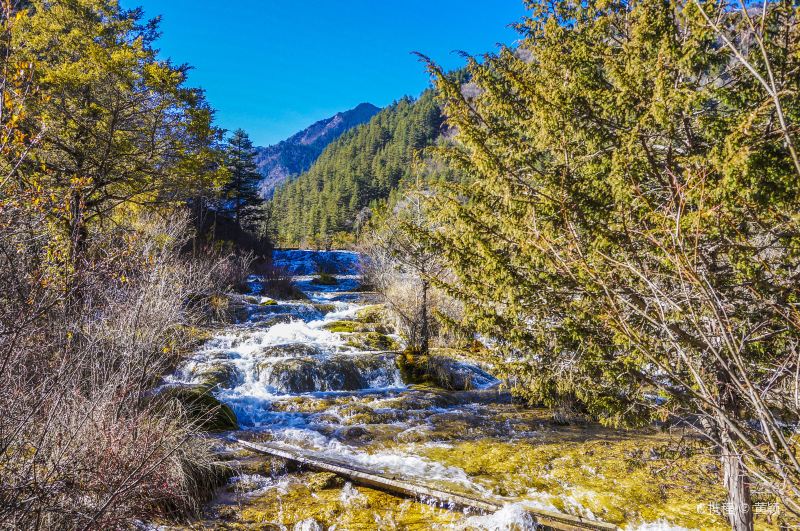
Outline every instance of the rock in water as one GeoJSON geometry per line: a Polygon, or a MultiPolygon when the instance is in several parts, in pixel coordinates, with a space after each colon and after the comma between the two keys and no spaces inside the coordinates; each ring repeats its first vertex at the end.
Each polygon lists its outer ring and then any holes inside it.
{"type": "Polygon", "coordinates": [[[237,417],[229,406],[220,402],[203,386],[175,386],[163,388],[156,397],[167,400],[176,400],[181,404],[190,420],[197,422],[202,429],[209,431],[224,431],[238,429],[237,417]]]}
{"type": "Polygon", "coordinates": [[[256,366],[257,378],[266,386],[280,393],[298,393],[336,391],[352,391],[375,387],[388,387],[399,381],[399,374],[395,366],[393,355],[367,354],[335,355],[319,357],[279,358],[266,359],[256,366]]]}

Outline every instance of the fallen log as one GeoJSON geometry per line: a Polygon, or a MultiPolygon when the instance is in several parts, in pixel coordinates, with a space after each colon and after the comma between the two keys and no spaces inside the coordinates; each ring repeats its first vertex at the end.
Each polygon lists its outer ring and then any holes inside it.
{"type": "MultiPolygon", "coordinates": [[[[452,510],[471,511],[483,514],[495,512],[503,507],[503,503],[499,501],[469,497],[436,489],[406,480],[353,465],[330,460],[317,456],[303,453],[301,449],[280,445],[261,443],[257,444],[240,439],[234,439],[238,444],[251,451],[288,460],[311,469],[335,473],[357,484],[373,488],[401,496],[413,498],[426,503],[433,502],[442,507],[452,510]]],[[[610,531],[619,529],[614,525],[557,512],[538,509],[525,509],[542,528],[563,531],[578,531],[587,530],[610,531]]]]}

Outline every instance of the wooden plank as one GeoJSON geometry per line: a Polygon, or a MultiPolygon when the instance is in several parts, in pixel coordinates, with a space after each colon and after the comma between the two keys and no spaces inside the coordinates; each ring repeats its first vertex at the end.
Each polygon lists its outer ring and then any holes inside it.
{"type": "MultiPolygon", "coordinates": [[[[369,470],[361,467],[343,463],[304,453],[299,449],[282,445],[263,443],[258,444],[240,439],[234,439],[243,447],[254,452],[286,459],[315,470],[331,472],[346,478],[355,483],[426,502],[434,502],[441,507],[453,510],[469,510],[481,513],[492,513],[502,508],[504,504],[497,501],[470,497],[436,489],[400,478],[369,470]]],[[[526,509],[542,527],[563,531],[591,530],[610,531],[619,529],[614,525],[557,512],[538,509],[526,509]]]]}

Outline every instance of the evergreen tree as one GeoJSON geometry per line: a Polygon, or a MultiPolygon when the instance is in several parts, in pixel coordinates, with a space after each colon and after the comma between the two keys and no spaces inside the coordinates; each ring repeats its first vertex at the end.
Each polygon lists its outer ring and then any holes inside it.
{"type": "Polygon", "coordinates": [[[729,498],[731,527],[752,530],[751,485],[772,491],[794,514],[800,514],[800,467],[788,425],[800,419],[800,410],[790,391],[797,385],[800,326],[795,305],[800,296],[796,273],[800,268],[800,180],[794,146],[800,110],[800,78],[797,74],[800,40],[795,6],[790,2],[765,3],[758,13],[746,7],[698,2],[645,0],[529,3],[534,13],[520,26],[526,35],[520,46],[469,64],[471,83],[467,86],[431,66],[449,124],[458,134],[439,150],[446,161],[469,179],[467,187],[445,183],[432,205],[440,231],[419,231],[432,247],[445,255],[455,279],[442,285],[465,304],[464,326],[491,339],[497,363],[516,384],[515,392],[534,402],[577,407],[610,426],[634,426],[670,418],[697,430],[716,446],[729,498]]]}
{"type": "Polygon", "coordinates": [[[247,133],[241,129],[237,129],[227,143],[226,156],[226,164],[230,174],[229,180],[223,189],[223,197],[228,203],[228,208],[232,211],[235,222],[241,226],[255,227],[264,216],[257,207],[262,203],[258,193],[259,182],[262,178],[255,161],[256,151],[247,133]]]}
{"type": "Polygon", "coordinates": [[[142,10],[126,11],[110,0],[84,0],[80,2],[54,2],[34,0],[26,3],[25,15],[9,34],[19,64],[33,65],[31,77],[37,90],[26,103],[25,119],[20,122],[25,137],[39,140],[24,165],[19,166],[20,183],[26,190],[47,190],[52,206],[48,211],[49,220],[58,232],[50,256],[71,285],[78,283],[87,265],[87,242],[92,226],[107,223],[121,206],[165,204],[192,197],[196,192],[216,187],[224,176],[219,170],[220,154],[217,146],[221,132],[212,125],[213,112],[204,100],[202,91],[185,87],[187,68],[158,59],[153,43],[157,35],[157,21],[142,22],[142,10]]]}

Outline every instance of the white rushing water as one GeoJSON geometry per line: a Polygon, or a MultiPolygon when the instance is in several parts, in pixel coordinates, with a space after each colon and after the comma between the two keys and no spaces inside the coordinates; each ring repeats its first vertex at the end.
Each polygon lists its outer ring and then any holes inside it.
{"type": "MultiPolygon", "coordinates": [[[[220,331],[179,368],[166,382],[173,385],[195,385],[215,383],[212,394],[233,409],[243,431],[269,436],[270,440],[314,452],[324,457],[341,460],[422,482],[437,481],[485,496],[492,496],[491,489],[459,468],[442,464],[414,452],[421,447],[448,446],[442,442],[423,442],[374,448],[364,451],[353,428],[354,415],[365,412],[365,401],[369,401],[368,414],[380,416],[382,425],[398,439],[409,438],[434,430],[436,418],[477,418],[482,423],[482,404],[465,401],[427,401],[427,395],[417,406],[412,403],[397,407],[397,398],[411,395],[396,366],[394,353],[360,349],[349,345],[345,334],[329,331],[327,326],[337,321],[353,319],[368,303],[364,294],[357,292],[360,281],[358,255],[351,252],[275,251],[274,263],[292,275],[294,283],[309,300],[273,300],[261,296],[258,279],[252,279],[253,293],[243,299],[247,318],[220,331]],[[337,399],[320,411],[297,410],[279,406],[293,399],[337,399]],[[313,276],[321,265],[335,273],[338,283],[332,286],[316,284],[313,276]]],[[[471,529],[534,529],[534,523],[524,507],[556,510],[546,497],[532,493],[527,501],[509,504],[495,514],[465,518],[465,526],[471,529]]],[[[453,365],[474,373],[478,387],[490,387],[498,382],[475,366],[459,362],[453,365]]],[[[282,478],[247,477],[235,480],[258,483],[259,490],[281,488],[282,478]]],[[[505,437],[531,436],[530,432],[517,431],[509,421],[505,437]]],[[[642,530],[671,529],[657,522],[642,530]]],[[[341,495],[353,495],[352,488],[341,495]]]]}
{"type": "Polygon", "coordinates": [[[324,420],[319,419],[320,415],[274,410],[274,404],[289,397],[359,396],[367,395],[392,397],[406,388],[394,359],[396,354],[348,347],[342,334],[326,330],[326,325],[342,320],[352,319],[366,304],[359,293],[353,291],[359,284],[357,254],[349,252],[275,251],[274,263],[293,274],[294,283],[309,297],[307,301],[277,300],[275,304],[262,305],[271,300],[254,293],[247,303],[248,318],[219,332],[169,378],[171,384],[197,385],[208,381],[209,375],[222,375],[222,380],[212,394],[233,409],[243,430],[270,432],[275,441],[305,448],[333,458],[344,459],[380,470],[415,478],[437,479],[476,488],[461,469],[450,467],[410,453],[395,451],[366,453],[332,435],[329,426],[336,423],[336,410],[329,411],[324,420]],[[313,275],[320,259],[336,269],[338,283],[333,286],[315,284],[313,275]],[[333,305],[333,310],[323,308],[319,305],[333,305]]]}

